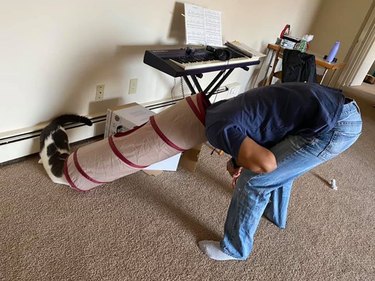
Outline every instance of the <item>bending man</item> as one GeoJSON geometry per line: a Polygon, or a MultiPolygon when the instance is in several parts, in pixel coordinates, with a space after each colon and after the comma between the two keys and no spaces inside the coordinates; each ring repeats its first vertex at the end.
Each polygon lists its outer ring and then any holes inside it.
{"type": "Polygon", "coordinates": [[[336,156],[351,146],[361,134],[362,122],[358,106],[353,100],[346,98],[341,91],[316,84],[296,83],[283,83],[275,85],[253,89],[232,99],[211,105],[206,111],[206,136],[210,143],[217,148],[221,149],[233,157],[226,167],[231,175],[238,174],[242,167],[241,173],[237,181],[225,222],[224,235],[222,241],[199,241],[199,247],[209,257],[216,260],[244,260],[248,258],[252,250],[255,231],[263,214],[281,229],[286,227],[287,209],[293,181],[299,176],[336,156]]]}

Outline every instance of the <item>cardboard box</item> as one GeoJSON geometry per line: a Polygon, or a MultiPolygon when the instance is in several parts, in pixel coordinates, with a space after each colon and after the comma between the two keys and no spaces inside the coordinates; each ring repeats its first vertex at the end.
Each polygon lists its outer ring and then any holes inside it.
{"type": "Polygon", "coordinates": [[[301,42],[300,38],[294,37],[288,35],[284,35],[283,39],[282,39],[280,44],[281,46],[282,47],[286,49],[294,49],[294,48],[296,44],[301,42]]]}
{"type": "Polygon", "coordinates": [[[200,152],[203,144],[201,144],[194,147],[193,148],[183,152],[180,161],[180,167],[181,167],[191,172],[193,172],[196,170],[198,162],[200,152]]]}
{"type": "MultiPolygon", "coordinates": [[[[107,109],[106,122],[104,137],[107,137],[116,133],[128,131],[136,126],[139,126],[143,124],[148,121],[150,116],[154,115],[155,113],[136,103],[131,103],[122,106],[114,107],[116,108],[107,109]]],[[[176,155],[162,161],[152,164],[143,170],[150,171],[148,174],[156,175],[159,174],[151,171],[176,171],[177,169],[181,154],[181,153],[176,155]]]]}
{"type": "Polygon", "coordinates": [[[123,132],[127,131],[148,121],[150,116],[155,114],[151,111],[136,103],[128,104],[107,109],[106,122],[105,131],[104,136],[105,138],[116,133],[123,132]]]}

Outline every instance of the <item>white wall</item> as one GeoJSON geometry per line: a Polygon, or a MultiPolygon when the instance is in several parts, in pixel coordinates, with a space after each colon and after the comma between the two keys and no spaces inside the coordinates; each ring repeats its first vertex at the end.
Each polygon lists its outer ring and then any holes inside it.
{"type": "MultiPolygon", "coordinates": [[[[140,103],[169,98],[175,82],[173,78],[143,64],[144,50],[179,44],[183,44],[184,33],[183,20],[180,15],[182,3],[169,0],[158,1],[152,0],[109,0],[105,1],[93,0],[37,0],[29,1],[23,0],[1,1],[0,20],[0,93],[1,97],[0,110],[0,133],[34,126],[62,113],[77,113],[86,115],[105,110],[105,105],[94,103],[96,84],[105,83],[105,99],[120,103],[136,101],[140,103]],[[128,95],[128,83],[131,78],[138,78],[138,89],[136,95],[128,95]]],[[[239,40],[262,52],[267,44],[274,41],[286,23],[292,25],[292,34],[299,36],[307,33],[319,7],[321,0],[248,1],[244,0],[207,0],[190,2],[207,8],[222,11],[223,40],[239,40]]],[[[252,71],[235,70],[227,83],[239,81],[245,89],[252,71]]]]}
{"type": "MultiPolygon", "coordinates": [[[[322,1],[316,21],[314,21],[311,27],[311,33],[315,35],[311,45],[311,51],[318,55],[323,56],[329,53],[330,49],[337,40],[341,42],[339,50],[336,56],[339,62],[348,62],[350,49],[358,42],[354,42],[361,31],[362,24],[363,24],[367,14],[373,3],[373,0],[359,0],[355,1],[349,0],[330,0],[328,1],[322,1]]],[[[352,65],[347,64],[344,69],[337,71],[334,78],[331,80],[337,81],[341,72],[348,70],[352,65]]],[[[362,81],[369,68],[366,68],[361,76],[362,81]]],[[[370,67],[375,57],[371,58],[370,67]]]]}
{"type": "Polygon", "coordinates": [[[336,41],[340,41],[341,42],[339,51],[336,57],[341,61],[343,61],[354,40],[373,1],[374,0],[359,0],[355,1],[349,0],[330,0],[328,1],[322,1],[317,18],[318,20],[313,22],[311,29],[311,32],[316,35],[311,45],[312,50],[318,54],[324,55],[328,54],[331,48],[336,41]]]}

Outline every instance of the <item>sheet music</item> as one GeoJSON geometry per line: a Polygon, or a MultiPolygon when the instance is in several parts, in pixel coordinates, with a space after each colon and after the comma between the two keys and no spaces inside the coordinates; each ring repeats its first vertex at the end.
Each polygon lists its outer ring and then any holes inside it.
{"type": "Polygon", "coordinates": [[[185,20],[186,40],[186,44],[197,45],[223,46],[222,45],[221,14],[221,12],[207,9],[191,4],[185,3],[185,20]]]}

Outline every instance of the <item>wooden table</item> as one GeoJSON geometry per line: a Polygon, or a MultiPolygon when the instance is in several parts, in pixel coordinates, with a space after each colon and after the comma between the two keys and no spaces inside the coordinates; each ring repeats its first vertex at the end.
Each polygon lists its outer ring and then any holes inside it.
{"type": "MultiPolygon", "coordinates": [[[[279,60],[280,59],[282,59],[283,51],[284,50],[280,45],[272,44],[268,44],[267,49],[267,57],[271,51],[272,52],[270,60],[266,70],[265,76],[263,81],[265,81],[265,85],[270,85],[274,76],[280,78],[280,76],[276,75],[275,70],[276,67],[279,60]],[[268,77],[268,70],[272,67],[270,75],[268,77]]],[[[329,78],[328,84],[330,83],[334,73],[336,70],[341,69],[347,64],[343,62],[339,63],[330,63],[326,61],[322,58],[318,56],[315,56],[317,68],[318,67],[324,68],[324,71],[322,75],[318,75],[318,80],[321,85],[326,75],[329,70],[333,71],[333,75],[332,73],[330,80],[329,78]]]]}

